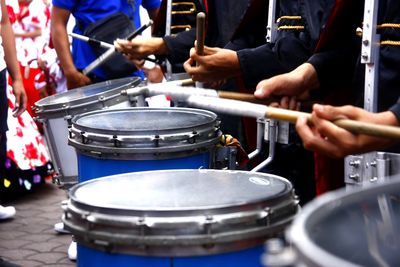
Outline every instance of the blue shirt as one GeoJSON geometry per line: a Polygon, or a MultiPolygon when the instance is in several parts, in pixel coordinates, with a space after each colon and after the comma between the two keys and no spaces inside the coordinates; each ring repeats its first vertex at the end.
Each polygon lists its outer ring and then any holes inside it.
{"type": "MultiPolygon", "coordinates": [[[[76,22],[80,27],[75,26],[73,30],[74,33],[81,34],[84,29],[90,24],[100,19],[121,11],[131,17],[133,12],[134,25],[136,29],[140,27],[140,21],[139,8],[141,4],[146,10],[153,10],[159,8],[160,4],[160,0],[134,0],[134,6],[132,6],[128,0],[51,0],[54,6],[67,10],[75,17],[76,22]]],[[[74,39],[72,41],[72,55],[76,69],[83,69],[97,58],[90,47],[86,42],[74,39]]],[[[99,67],[92,72],[97,76],[104,79],[107,79],[106,75],[99,67]]]]}

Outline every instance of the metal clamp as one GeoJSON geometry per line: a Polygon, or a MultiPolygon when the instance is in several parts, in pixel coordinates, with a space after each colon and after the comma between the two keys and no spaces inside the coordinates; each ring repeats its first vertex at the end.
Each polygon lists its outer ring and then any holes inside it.
{"type": "Polygon", "coordinates": [[[357,155],[352,155],[345,158],[345,183],[350,186],[355,185],[361,186],[365,184],[379,182],[383,181],[390,178],[390,172],[392,171],[390,167],[392,162],[394,164],[397,158],[399,158],[398,154],[395,154],[383,152],[372,152],[367,154],[357,155]]]}

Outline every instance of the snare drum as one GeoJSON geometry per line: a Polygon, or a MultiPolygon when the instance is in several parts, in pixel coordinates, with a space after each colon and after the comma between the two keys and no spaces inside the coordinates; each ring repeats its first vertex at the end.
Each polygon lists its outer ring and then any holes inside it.
{"type": "Polygon", "coordinates": [[[74,235],[78,243],[78,266],[158,266],[190,267],[221,266],[261,266],[260,256],[263,250],[262,244],[267,238],[280,235],[285,227],[289,224],[299,209],[292,185],[287,179],[272,175],[239,171],[207,170],[168,170],[127,173],[95,179],[75,185],[69,192],[70,198],[64,207],[63,223],[74,235]]]}
{"type": "Polygon", "coordinates": [[[400,266],[400,180],[395,180],[382,184],[375,184],[361,190],[346,191],[342,190],[325,194],[308,204],[294,221],[287,235],[295,250],[299,263],[303,263],[308,266],[400,266]]]}
{"type": "Polygon", "coordinates": [[[57,173],[56,179],[59,185],[65,185],[77,183],[77,177],[78,173],[77,166],[77,158],[74,149],[68,145],[68,127],[73,116],[90,111],[107,108],[128,107],[132,105],[128,97],[120,94],[121,90],[127,89],[136,86],[141,82],[140,78],[134,77],[126,78],[107,81],[71,90],[67,92],[50,96],[36,102],[34,108],[37,115],[37,120],[43,123],[44,127],[45,136],[51,157],[57,173]]]}
{"type": "Polygon", "coordinates": [[[119,109],[96,111],[76,116],[72,121],[71,133],[68,143],[76,149],[78,156],[78,170],[80,182],[99,177],[122,173],[148,170],[209,168],[214,156],[215,145],[219,142],[220,135],[219,122],[215,113],[203,110],[183,108],[129,108],[125,109],[119,109]]]}

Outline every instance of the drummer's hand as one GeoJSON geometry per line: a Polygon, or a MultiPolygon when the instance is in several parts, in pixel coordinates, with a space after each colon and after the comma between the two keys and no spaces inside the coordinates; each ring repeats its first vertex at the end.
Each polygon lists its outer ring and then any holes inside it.
{"type": "Polygon", "coordinates": [[[72,89],[84,86],[91,84],[91,82],[90,78],[85,75],[77,70],[76,70],[69,72],[65,72],[65,74],[67,81],[67,87],[68,89],[72,89]]]}
{"type": "Polygon", "coordinates": [[[23,84],[22,80],[15,80],[12,85],[13,91],[15,98],[15,107],[13,111],[13,116],[16,117],[20,116],[26,109],[27,105],[27,97],[23,84]]]}
{"type": "Polygon", "coordinates": [[[163,55],[167,54],[168,50],[162,38],[157,38],[153,37],[147,38],[139,36],[129,41],[125,39],[117,39],[114,43],[115,48],[129,59],[142,59],[150,55],[154,54],[159,55],[163,55]]]}
{"type": "Polygon", "coordinates": [[[240,74],[240,66],[236,51],[231,50],[227,49],[215,48],[204,46],[204,55],[197,54],[196,49],[192,48],[190,51],[190,57],[183,65],[187,73],[191,76],[193,80],[203,82],[212,82],[224,80],[231,78],[240,74]],[[197,62],[197,66],[191,66],[195,63],[193,62],[197,62]]]}
{"type": "Polygon", "coordinates": [[[398,121],[392,112],[388,111],[379,113],[371,113],[359,108],[352,106],[333,107],[326,105],[326,106],[315,104],[313,110],[311,117],[313,126],[308,125],[306,118],[302,117],[297,120],[296,125],[296,129],[303,141],[303,144],[306,149],[313,150],[331,157],[341,158],[347,155],[362,153],[384,148],[394,143],[393,141],[386,138],[380,138],[359,134],[354,134],[342,128],[335,125],[331,121],[345,118],[360,121],[390,125],[398,125],[398,121]]]}
{"type": "Polygon", "coordinates": [[[288,97],[290,96],[285,96],[280,99],[280,102],[274,102],[270,103],[270,106],[285,109],[294,110],[299,111],[301,107],[301,102],[297,100],[297,98],[296,96],[288,97]]]}
{"type": "Polygon", "coordinates": [[[291,96],[297,96],[299,100],[307,97],[307,93],[309,90],[317,88],[319,84],[316,71],[312,65],[308,63],[304,63],[294,70],[288,73],[283,74],[275,76],[269,79],[264,80],[258,83],[256,90],[254,94],[256,98],[265,99],[273,95],[282,96],[282,95],[291,96]]]}

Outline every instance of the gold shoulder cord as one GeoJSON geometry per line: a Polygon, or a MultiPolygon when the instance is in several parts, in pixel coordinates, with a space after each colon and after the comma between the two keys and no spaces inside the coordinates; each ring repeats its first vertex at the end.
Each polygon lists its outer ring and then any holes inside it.
{"type": "MultiPolygon", "coordinates": [[[[400,24],[394,23],[384,23],[382,24],[377,26],[377,29],[391,28],[394,29],[400,29],[400,24]]],[[[400,46],[400,41],[388,40],[384,40],[380,42],[381,47],[382,46],[400,46]]]]}
{"type": "MultiPolygon", "coordinates": [[[[277,28],[278,32],[280,30],[296,30],[300,31],[305,29],[305,27],[301,25],[282,25],[277,28]]],[[[294,20],[299,21],[303,18],[300,16],[282,16],[277,19],[277,23],[278,23],[284,20],[294,20]]]]}

